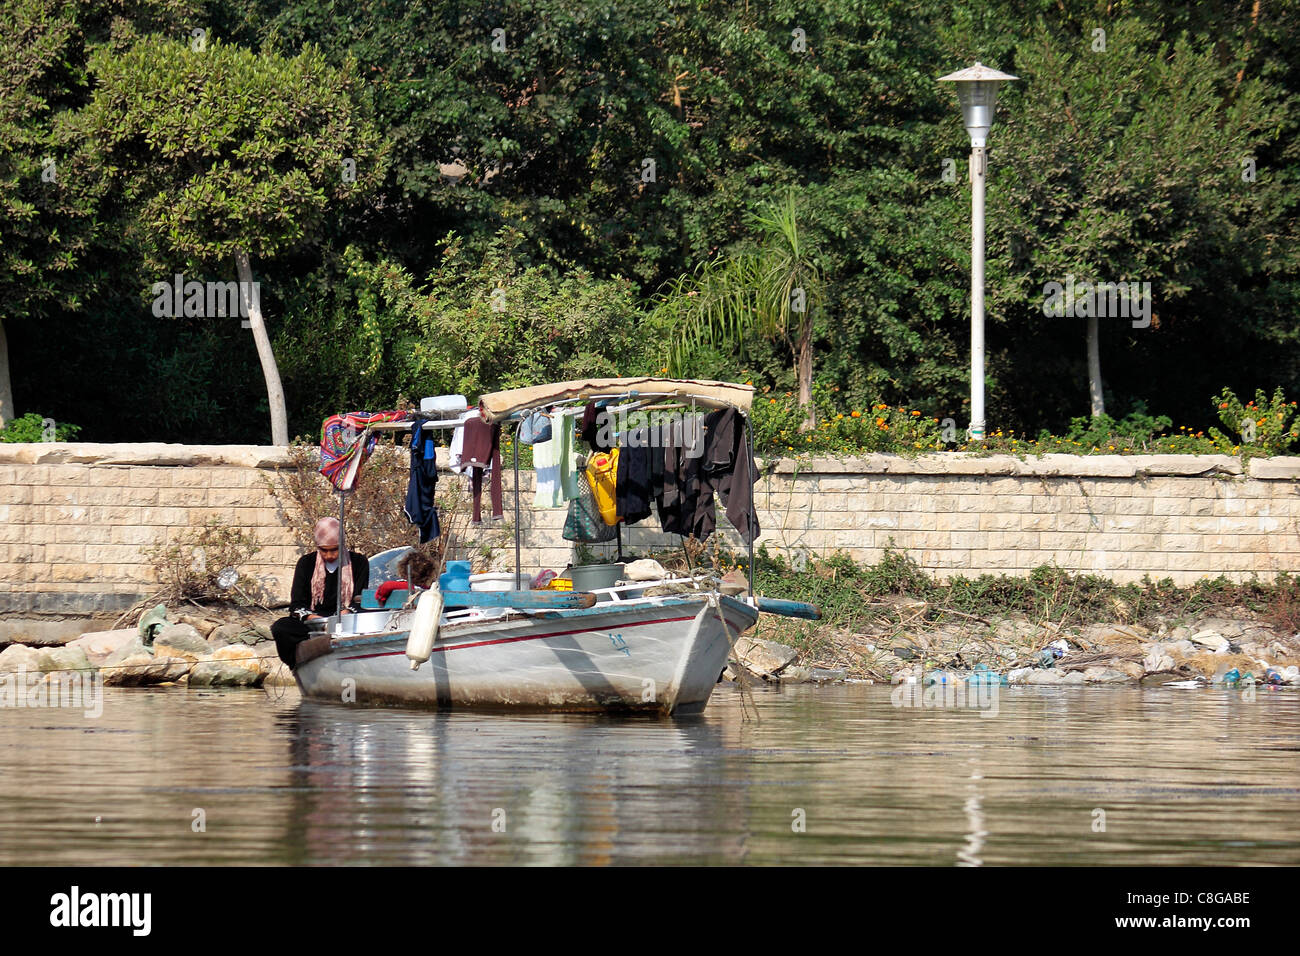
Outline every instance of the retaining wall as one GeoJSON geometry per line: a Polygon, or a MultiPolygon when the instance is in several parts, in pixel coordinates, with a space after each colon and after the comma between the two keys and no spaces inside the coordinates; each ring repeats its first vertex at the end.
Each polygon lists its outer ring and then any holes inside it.
{"type": "MultiPolygon", "coordinates": [[[[891,543],[939,574],[1022,573],[1046,562],[1122,581],[1168,577],[1180,584],[1220,574],[1236,579],[1300,570],[1300,458],[1258,459],[1247,464],[1228,456],[1045,456],[1041,458],[928,456],[916,460],[879,455],[849,460],[780,461],[758,484],[756,502],[764,544],[796,557],[844,551],[865,562],[875,561],[891,543]]],[[[299,553],[267,482],[286,461],[283,448],[245,446],[47,444],[0,444],[0,614],[85,614],[125,607],[156,589],[153,572],[139,552],[215,515],[255,532],[263,548],[252,571],[283,595],[299,553]]],[[[524,567],[563,569],[573,552],[560,536],[564,509],[536,510],[524,507],[524,567]]],[[[625,531],[625,546],[636,549],[678,541],[655,531],[657,518],[625,531]]],[[[524,472],[525,504],[531,501],[532,473],[524,472]]],[[[718,524],[736,547],[740,543],[721,515],[718,524]]],[[[513,561],[512,546],[501,555],[513,561]]]]}

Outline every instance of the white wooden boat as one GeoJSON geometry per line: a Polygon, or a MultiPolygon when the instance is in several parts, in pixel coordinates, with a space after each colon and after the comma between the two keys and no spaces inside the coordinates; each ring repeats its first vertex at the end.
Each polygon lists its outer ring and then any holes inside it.
{"type": "MultiPolygon", "coordinates": [[[[400,607],[328,617],[323,633],[298,647],[295,677],[305,697],[354,704],[690,714],[703,710],[723,670],[735,639],[756,622],[760,610],[814,619],[819,613],[810,605],[754,597],[751,574],[748,596],[729,596],[693,578],[666,582],[685,585],[674,593],[644,596],[653,581],[584,593],[522,590],[440,594],[436,589],[416,593],[400,607]],[[421,605],[432,596],[434,610],[425,612],[421,605]]],[[[630,399],[641,404],[689,401],[707,408],[734,407],[747,414],[754,389],[726,383],[639,378],[568,382],[482,396],[479,412],[489,421],[517,423],[532,409],[571,400],[630,399]]],[[[515,574],[519,573],[518,459],[515,455],[515,574]]],[[[371,424],[357,439],[364,442],[370,432],[408,429],[408,422],[371,424]]],[[[342,487],[352,488],[362,456],[357,455],[342,487]]]]}
{"type": "Polygon", "coordinates": [[[304,696],[348,703],[568,711],[604,711],[688,714],[702,711],[723,670],[733,639],[756,622],[759,610],[742,599],[703,590],[696,594],[600,601],[590,608],[534,611],[477,608],[444,615],[427,664],[414,671],[406,654],[412,610],[364,613],[359,634],[317,638],[305,645],[295,673],[304,696]]]}

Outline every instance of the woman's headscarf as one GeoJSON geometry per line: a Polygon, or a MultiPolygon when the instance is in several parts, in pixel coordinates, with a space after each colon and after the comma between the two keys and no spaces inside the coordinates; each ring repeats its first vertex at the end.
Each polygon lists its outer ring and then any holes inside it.
{"type": "MultiPolygon", "coordinates": [[[[339,546],[340,520],[331,516],[319,520],[315,525],[314,538],[317,548],[339,546]]],[[[340,550],[338,554],[339,586],[342,607],[347,607],[353,598],[354,585],[350,557],[340,550]]],[[[325,560],[321,552],[317,549],[315,565],[311,581],[311,597],[313,610],[323,602],[326,578],[328,571],[325,560]]]]}

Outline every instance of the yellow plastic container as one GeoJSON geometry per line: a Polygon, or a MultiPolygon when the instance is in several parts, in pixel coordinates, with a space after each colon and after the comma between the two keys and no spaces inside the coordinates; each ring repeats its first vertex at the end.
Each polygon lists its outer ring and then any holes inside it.
{"type": "Polygon", "coordinates": [[[606,452],[597,452],[589,457],[587,467],[587,474],[600,515],[605,524],[612,526],[617,523],[616,484],[619,448],[614,448],[606,452]]]}

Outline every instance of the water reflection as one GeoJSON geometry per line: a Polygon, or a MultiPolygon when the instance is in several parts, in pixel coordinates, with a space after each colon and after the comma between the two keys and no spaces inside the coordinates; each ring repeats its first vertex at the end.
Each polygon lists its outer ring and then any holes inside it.
{"type": "Polygon", "coordinates": [[[676,721],[630,720],[614,725],[604,718],[551,715],[515,716],[363,711],[306,701],[277,715],[277,736],[284,741],[293,782],[283,818],[293,862],[359,863],[382,851],[389,862],[411,864],[509,862],[551,865],[627,862],[629,851],[639,858],[707,853],[721,862],[743,862],[744,840],[717,840],[718,834],[746,815],[743,756],[727,747],[724,724],[703,719],[676,721]],[[699,777],[729,780],[726,788],[699,786],[699,777]],[[650,830],[656,838],[629,841],[627,835],[650,830]]]}
{"type": "Polygon", "coordinates": [[[979,854],[989,833],[984,828],[985,820],[982,808],[982,797],[978,785],[983,778],[976,767],[976,762],[971,759],[972,770],[968,787],[970,794],[964,805],[964,810],[967,816],[969,831],[966,836],[966,845],[957,852],[958,866],[975,867],[983,865],[979,854]]]}
{"type": "Polygon", "coordinates": [[[674,721],[557,715],[520,716],[367,709],[238,691],[108,689],[99,721],[71,711],[0,710],[0,863],[588,864],[887,863],[942,865],[1191,863],[1196,864],[1293,863],[1300,859],[1299,694],[1261,692],[1253,703],[1230,691],[1167,691],[1130,688],[1013,688],[1003,693],[995,719],[970,710],[894,708],[886,687],[844,686],[758,692],[759,722],[744,721],[735,691],[721,688],[703,718],[674,721]],[[1093,827],[1098,808],[1105,812],[1105,830],[1093,827]],[[202,810],[206,827],[194,829],[195,810],[202,810]]]}

